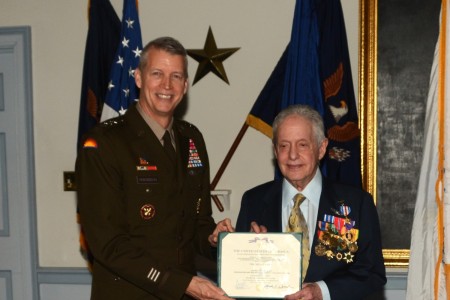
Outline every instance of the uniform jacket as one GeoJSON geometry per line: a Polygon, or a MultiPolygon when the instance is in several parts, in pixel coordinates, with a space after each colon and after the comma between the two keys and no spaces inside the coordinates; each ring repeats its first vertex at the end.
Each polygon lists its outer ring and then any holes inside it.
{"type": "MultiPolygon", "coordinates": [[[[331,299],[361,299],[370,294],[381,289],[386,282],[384,262],[383,258],[378,215],[372,197],[366,192],[360,189],[331,182],[324,177],[319,206],[317,221],[323,221],[325,215],[336,216],[342,203],[351,208],[348,218],[355,221],[355,228],[359,229],[359,236],[357,240],[358,249],[353,258],[353,262],[348,263],[343,259],[339,261],[334,258],[329,260],[326,256],[317,256],[314,249],[318,244],[318,225],[315,229],[314,239],[311,249],[310,263],[305,278],[305,282],[325,281],[330,291],[331,299]]],[[[260,185],[244,193],[235,231],[248,232],[250,227],[250,222],[255,221],[260,225],[265,225],[269,232],[282,232],[281,208],[282,204],[282,180],[277,180],[260,185]]]]}
{"type": "Polygon", "coordinates": [[[181,299],[195,272],[194,260],[196,253],[211,256],[211,249],[206,237],[213,232],[215,225],[212,215],[210,197],[209,164],[204,140],[197,128],[187,122],[175,120],[173,124],[178,160],[175,167],[159,141],[134,106],[123,116],[104,122],[91,131],[84,139],[83,147],[78,154],[76,165],[76,177],[81,224],[94,259],[91,299],[97,300],[132,299],[181,299]]]}

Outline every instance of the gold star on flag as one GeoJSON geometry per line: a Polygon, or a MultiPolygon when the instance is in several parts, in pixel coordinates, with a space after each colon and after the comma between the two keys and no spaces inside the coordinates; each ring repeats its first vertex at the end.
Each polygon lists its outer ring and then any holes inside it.
{"type": "Polygon", "coordinates": [[[223,65],[223,61],[225,60],[238,50],[241,48],[226,48],[218,49],[212,32],[211,27],[209,27],[207,37],[205,42],[204,49],[191,49],[187,50],[187,54],[199,63],[196,73],[194,78],[193,85],[210,72],[212,72],[228,84],[229,82],[223,65]]]}

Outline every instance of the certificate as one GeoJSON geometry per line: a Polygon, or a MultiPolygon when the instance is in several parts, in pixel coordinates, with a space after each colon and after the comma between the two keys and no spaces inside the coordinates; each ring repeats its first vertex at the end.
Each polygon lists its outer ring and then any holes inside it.
{"type": "Polygon", "coordinates": [[[226,293],[229,297],[242,298],[248,297],[267,298],[284,298],[285,295],[292,294],[300,290],[301,285],[302,263],[301,261],[302,245],[301,241],[302,237],[302,233],[221,233],[219,237],[218,266],[218,284],[226,293]]]}

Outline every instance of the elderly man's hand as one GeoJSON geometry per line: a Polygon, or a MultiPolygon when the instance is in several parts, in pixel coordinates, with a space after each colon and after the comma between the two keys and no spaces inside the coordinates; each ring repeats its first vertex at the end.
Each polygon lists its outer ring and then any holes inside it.
{"type": "Polygon", "coordinates": [[[185,293],[196,299],[205,300],[228,300],[233,299],[226,296],[224,291],[220,288],[215,285],[210,281],[206,279],[202,278],[198,276],[194,276],[191,281],[185,293]]]}
{"type": "Polygon", "coordinates": [[[251,225],[250,232],[261,233],[267,233],[267,228],[263,225],[259,225],[257,222],[253,221],[252,220],[251,225]]]}
{"type": "Polygon", "coordinates": [[[219,232],[234,232],[235,230],[231,223],[231,220],[228,218],[225,219],[217,223],[215,230],[213,232],[208,238],[209,241],[212,246],[217,246],[219,232]]]}
{"type": "Polygon", "coordinates": [[[302,285],[302,290],[299,291],[293,294],[285,296],[284,300],[321,300],[323,299],[322,295],[321,290],[318,284],[314,283],[306,283],[302,285]]]}

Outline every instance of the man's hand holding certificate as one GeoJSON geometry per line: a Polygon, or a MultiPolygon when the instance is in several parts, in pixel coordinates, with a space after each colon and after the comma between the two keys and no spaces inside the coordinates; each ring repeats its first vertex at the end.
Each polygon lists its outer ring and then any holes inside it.
{"type": "Polygon", "coordinates": [[[220,287],[227,292],[228,296],[235,297],[283,298],[285,295],[292,294],[300,290],[301,284],[301,250],[302,245],[301,241],[302,235],[298,233],[222,233],[219,240],[218,263],[219,274],[218,281],[220,287]]]}

